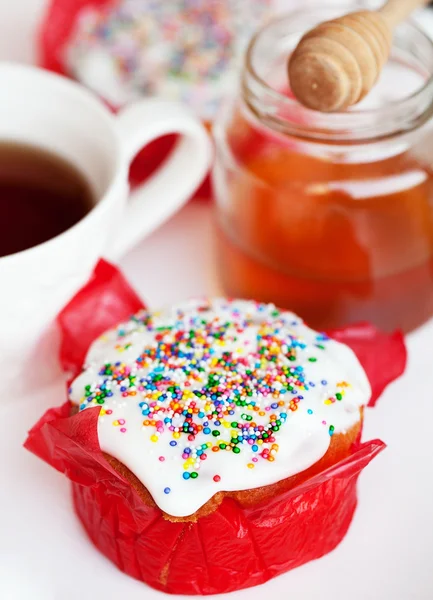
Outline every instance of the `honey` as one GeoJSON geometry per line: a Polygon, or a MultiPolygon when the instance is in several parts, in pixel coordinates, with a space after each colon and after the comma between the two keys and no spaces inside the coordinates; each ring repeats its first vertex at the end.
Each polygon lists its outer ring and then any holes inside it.
{"type": "MultiPolygon", "coordinates": [[[[383,101],[385,85],[388,91],[390,74],[401,79],[403,71],[409,71],[408,88],[398,92],[412,98],[417,93],[425,99],[430,74],[418,70],[414,77],[412,64],[397,54],[375,96],[369,99],[363,110],[345,115],[324,116],[299,108],[287,92],[269,92],[270,85],[255,73],[244,75],[242,97],[232,103],[216,127],[217,159],[213,176],[217,201],[217,250],[222,286],[229,295],[273,302],[300,314],[314,328],[325,329],[366,320],[388,331],[398,327],[408,332],[426,321],[433,313],[433,133],[426,113],[433,101],[433,90],[428,88],[430,103],[417,108],[414,103],[401,112],[402,118],[391,120],[391,112],[405,105],[405,97],[394,99],[389,110],[383,101]]],[[[265,64],[262,38],[252,42],[249,58],[250,66],[254,60],[254,48],[259,45],[261,62],[265,64]]],[[[423,36],[414,26],[405,24],[403,28],[410,28],[413,36],[423,36]]],[[[276,59],[275,43],[269,63],[276,59]]],[[[264,30],[269,39],[277,34],[264,30]]],[[[400,35],[407,40],[407,30],[400,35]]]]}

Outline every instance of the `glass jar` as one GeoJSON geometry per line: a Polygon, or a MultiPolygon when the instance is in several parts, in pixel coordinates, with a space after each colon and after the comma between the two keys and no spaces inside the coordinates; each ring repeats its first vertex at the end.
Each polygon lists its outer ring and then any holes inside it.
{"type": "Polygon", "coordinates": [[[287,59],[303,33],[320,23],[355,9],[353,3],[345,6],[308,8],[282,17],[270,23],[255,36],[248,49],[238,97],[226,104],[213,128],[217,151],[213,177],[217,208],[217,253],[222,284],[228,295],[270,301],[299,313],[311,326],[321,329],[367,320],[388,331],[398,327],[408,332],[426,321],[433,313],[433,77],[433,43],[415,24],[407,22],[397,28],[391,57],[377,85],[361,103],[344,113],[324,114],[304,109],[291,95],[287,78],[287,59]]]}

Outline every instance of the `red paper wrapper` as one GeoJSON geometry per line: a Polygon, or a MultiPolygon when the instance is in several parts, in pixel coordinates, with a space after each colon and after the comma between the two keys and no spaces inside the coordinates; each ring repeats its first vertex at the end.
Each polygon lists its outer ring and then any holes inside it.
{"type": "MultiPolygon", "coordinates": [[[[105,460],[99,447],[97,432],[98,408],[89,409],[70,417],[70,404],[67,402],[58,408],[49,410],[29,433],[25,447],[66,475],[72,482],[75,509],[93,543],[124,572],[162,591],[180,594],[206,594],[223,593],[259,584],[330,551],[342,540],[350,524],[356,505],[356,483],[361,470],[386,446],[379,440],[355,444],[349,457],[291,490],[253,508],[241,508],[234,499],[226,497],[215,511],[193,522],[172,522],[167,520],[160,509],[145,505],[134,490],[105,460]]],[[[91,280],[59,315],[59,323],[63,333],[61,360],[64,368],[75,373],[80,369],[85,354],[92,339],[142,307],[139,299],[116,268],[101,260],[91,280]]],[[[406,352],[401,334],[385,335],[366,323],[329,333],[353,348],[365,368],[373,389],[372,406],[386,386],[404,372],[406,352]]]]}

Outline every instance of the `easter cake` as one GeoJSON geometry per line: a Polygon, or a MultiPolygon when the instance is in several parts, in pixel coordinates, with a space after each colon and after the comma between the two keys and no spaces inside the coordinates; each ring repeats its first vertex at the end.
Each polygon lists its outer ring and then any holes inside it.
{"type": "Polygon", "coordinates": [[[259,506],[347,457],[361,433],[364,407],[372,394],[366,374],[351,349],[308,327],[293,313],[278,310],[275,306],[240,300],[214,299],[190,301],[159,312],[142,311],[95,341],[88,352],[83,370],[70,387],[70,398],[77,412],[93,407],[100,407],[97,429],[100,447],[107,461],[135,490],[146,505],[159,507],[168,521],[197,521],[216,510],[226,496],[244,507],[259,506]]]}

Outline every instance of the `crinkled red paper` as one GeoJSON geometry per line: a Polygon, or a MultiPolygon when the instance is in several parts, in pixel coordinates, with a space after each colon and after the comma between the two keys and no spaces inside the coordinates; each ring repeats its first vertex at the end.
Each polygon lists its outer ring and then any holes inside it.
{"type": "MultiPolygon", "coordinates": [[[[295,488],[253,508],[242,508],[232,498],[225,498],[215,511],[195,522],[172,522],[167,520],[160,509],[145,505],[127,482],[105,461],[98,444],[97,423],[99,407],[70,416],[70,403],[47,411],[29,433],[25,447],[72,480],[75,509],[93,543],[124,572],[162,591],[180,594],[204,594],[223,593],[259,584],[330,551],[342,540],[350,524],[357,503],[356,484],[360,471],[386,446],[379,440],[355,444],[349,457],[295,488]]],[[[61,360],[65,369],[77,373],[92,339],[139,309],[143,305],[119,271],[101,260],[90,281],[60,314],[59,323],[63,333],[61,360]]],[[[330,332],[332,336],[352,347],[365,368],[374,391],[372,405],[386,386],[404,372],[406,352],[402,336],[382,334],[368,324],[330,332]]]]}

